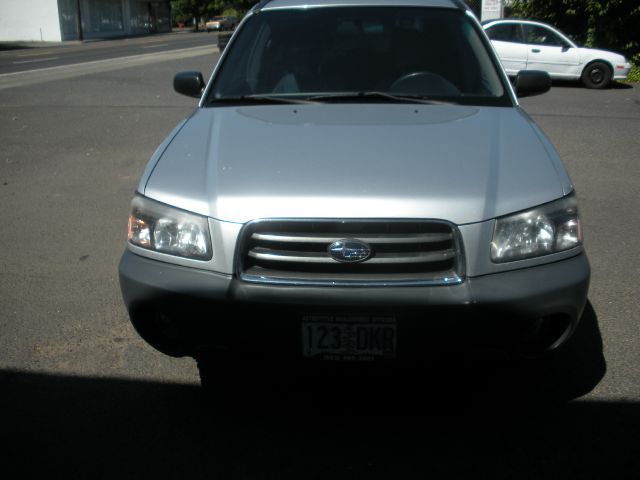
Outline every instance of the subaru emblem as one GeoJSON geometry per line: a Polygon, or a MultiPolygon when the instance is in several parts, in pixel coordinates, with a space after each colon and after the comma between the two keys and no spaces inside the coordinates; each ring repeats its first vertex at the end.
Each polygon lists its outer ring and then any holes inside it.
{"type": "Polygon", "coordinates": [[[372,253],[370,246],[365,243],[358,240],[344,239],[335,242],[329,245],[328,250],[329,255],[336,261],[344,263],[352,263],[361,262],[369,258],[372,253]]]}

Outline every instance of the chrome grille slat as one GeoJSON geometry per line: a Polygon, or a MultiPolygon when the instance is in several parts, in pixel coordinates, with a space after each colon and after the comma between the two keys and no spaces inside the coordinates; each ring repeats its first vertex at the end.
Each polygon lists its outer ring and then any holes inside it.
{"type": "MultiPolygon", "coordinates": [[[[339,263],[327,254],[315,254],[312,252],[297,252],[260,248],[255,248],[248,252],[248,256],[260,260],[265,260],[278,262],[335,264],[339,263]]],[[[454,250],[445,250],[445,251],[429,253],[417,252],[390,254],[380,254],[366,261],[370,265],[390,264],[412,264],[442,261],[454,258],[455,254],[454,250]]]]}
{"type": "Polygon", "coordinates": [[[327,255],[315,255],[311,253],[306,254],[298,252],[292,252],[263,249],[253,249],[248,252],[248,256],[260,260],[264,260],[280,262],[301,263],[316,263],[333,264],[337,262],[327,255]]]}
{"type": "Polygon", "coordinates": [[[396,234],[371,236],[372,235],[364,236],[346,232],[339,236],[334,234],[320,235],[315,234],[286,235],[274,233],[253,233],[251,239],[271,242],[294,243],[322,243],[326,242],[331,243],[346,238],[352,238],[372,244],[401,244],[424,243],[438,243],[451,240],[452,235],[439,233],[429,234],[421,234],[412,236],[408,236],[396,234]]]}
{"type": "Polygon", "coordinates": [[[457,231],[453,225],[443,221],[375,220],[263,220],[249,223],[242,231],[237,269],[240,278],[250,282],[286,285],[321,285],[366,286],[389,285],[452,285],[463,282],[464,267],[457,231]],[[370,257],[360,261],[338,261],[330,255],[329,246],[338,241],[357,241],[366,243],[371,251],[370,257]]]}

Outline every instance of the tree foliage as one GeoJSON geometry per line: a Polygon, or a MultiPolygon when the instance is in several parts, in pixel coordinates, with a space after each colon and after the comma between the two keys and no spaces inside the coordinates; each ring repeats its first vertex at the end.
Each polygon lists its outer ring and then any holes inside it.
{"type": "Polygon", "coordinates": [[[514,0],[511,5],[511,15],[524,18],[536,19],[553,25],[572,37],[577,42],[591,47],[607,49],[624,53],[628,58],[632,58],[636,64],[640,64],[640,2],[636,0],[514,0]]]}
{"type": "Polygon", "coordinates": [[[233,1],[219,0],[172,0],[171,3],[173,18],[178,21],[190,24],[193,18],[199,19],[204,19],[225,13],[229,14],[233,13],[241,15],[250,9],[254,4],[258,3],[258,0],[237,0],[233,1]]]}

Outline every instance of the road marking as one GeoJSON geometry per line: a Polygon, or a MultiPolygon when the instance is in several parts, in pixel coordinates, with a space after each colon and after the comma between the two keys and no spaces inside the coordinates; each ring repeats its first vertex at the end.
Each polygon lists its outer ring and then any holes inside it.
{"type": "Polygon", "coordinates": [[[59,59],[61,57],[47,57],[49,58],[45,58],[30,60],[16,61],[12,62],[14,65],[31,63],[38,62],[53,60],[59,59]]]}
{"type": "Polygon", "coordinates": [[[141,47],[144,49],[152,48],[156,48],[170,45],[167,43],[163,43],[165,44],[160,44],[145,46],[141,47]]]}
{"type": "Polygon", "coordinates": [[[17,58],[30,57],[46,55],[49,55],[54,52],[51,51],[49,50],[44,52],[32,53],[20,54],[16,55],[17,58]]]}

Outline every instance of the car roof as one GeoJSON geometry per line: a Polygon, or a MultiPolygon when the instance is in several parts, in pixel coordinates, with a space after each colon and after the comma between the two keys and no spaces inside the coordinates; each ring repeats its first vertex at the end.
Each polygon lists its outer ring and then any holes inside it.
{"type": "Polygon", "coordinates": [[[417,6],[447,8],[465,10],[468,8],[461,0],[264,0],[254,7],[259,10],[266,10],[290,8],[301,8],[331,6],[417,6]]]}

